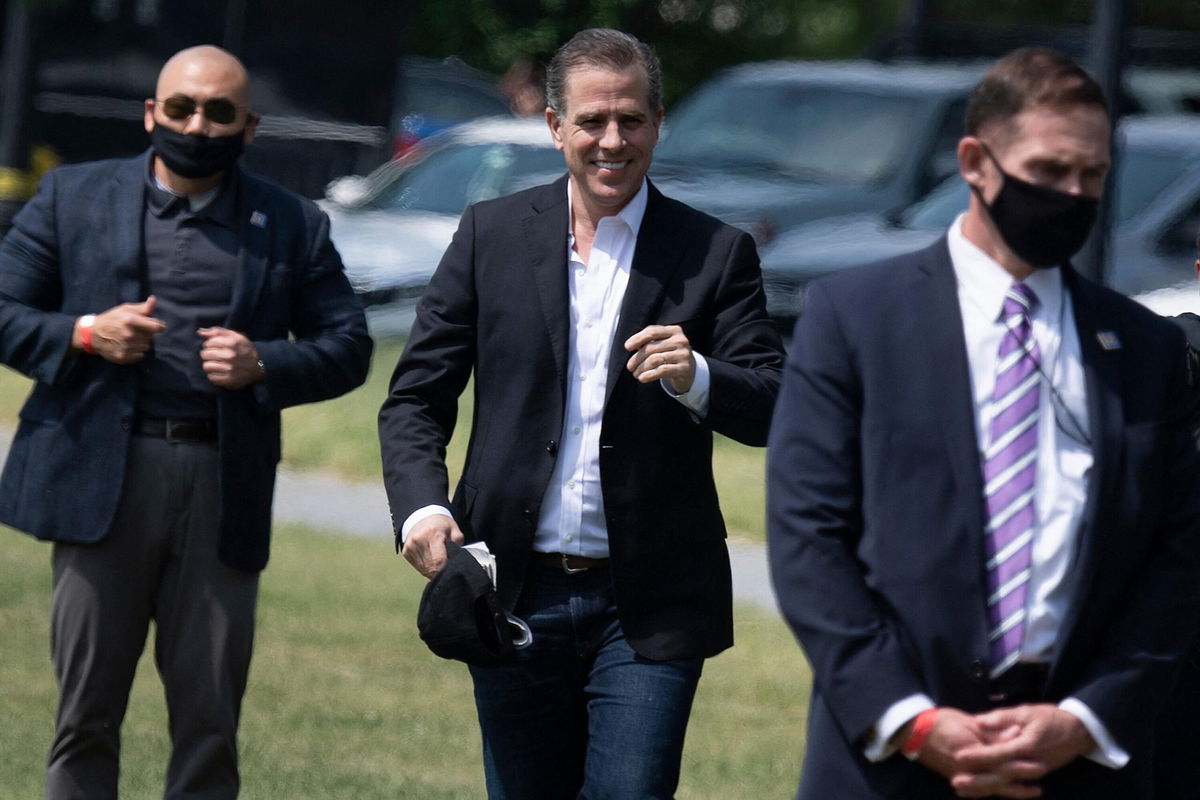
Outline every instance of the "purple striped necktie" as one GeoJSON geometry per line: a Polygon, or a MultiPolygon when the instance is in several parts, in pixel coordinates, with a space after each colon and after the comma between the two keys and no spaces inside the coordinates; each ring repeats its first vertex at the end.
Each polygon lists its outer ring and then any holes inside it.
{"type": "Polygon", "coordinates": [[[997,676],[1017,662],[1025,628],[1026,608],[1036,517],[1034,504],[1040,396],[1040,354],[1031,329],[1030,314],[1038,299],[1029,287],[1017,281],[1007,291],[1002,310],[1006,332],[1002,338],[997,359],[996,380],[991,399],[988,443],[984,458],[984,490],[987,515],[986,539],[989,639],[992,678],[997,676]]]}

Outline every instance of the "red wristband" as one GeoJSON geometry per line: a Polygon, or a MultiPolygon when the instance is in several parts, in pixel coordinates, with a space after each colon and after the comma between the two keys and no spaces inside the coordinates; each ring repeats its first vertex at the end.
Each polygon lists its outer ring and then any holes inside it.
{"type": "Polygon", "coordinates": [[[915,719],[912,731],[908,739],[901,747],[901,753],[911,759],[915,759],[926,742],[932,730],[938,708],[932,708],[919,713],[915,719]]]}
{"type": "Polygon", "coordinates": [[[93,346],[93,327],[95,320],[95,316],[89,314],[81,318],[79,326],[80,344],[83,351],[88,354],[95,354],[95,350],[93,346]]]}

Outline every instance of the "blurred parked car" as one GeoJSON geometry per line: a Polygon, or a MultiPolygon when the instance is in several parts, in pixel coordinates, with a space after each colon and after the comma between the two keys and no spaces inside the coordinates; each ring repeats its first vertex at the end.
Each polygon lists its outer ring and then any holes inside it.
{"type": "Polygon", "coordinates": [[[1181,283],[1175,286],[1158,289],[1134,295],[1133,298],[1160,315],[1173,316],[1187,312],[1200,315],[1200,284],[1193,280],[1181,283]]]}
{"type": "MultiPolygon", "coordinates": [[[[1192,267],[1200,218],[1200,116],[1130,117],[1121,120],[1120,139],[1124,144],[1117,164],[1113,218],[1114,228],[1105,283],[1131,295],[1193,279],[1192,267]]],[[[969,186],[956,173],[917,203],[894,215],[854,215],[822,220],[796,227],[776,239],[762,253],[763,272],[769,312],[783,330],[790,331],[802,308],[807,282],[818,276],[920,249],[944,234],[957,215],[968,207],[969,186]]]]}
{"type": "Polygon", "coordinates": [[[456,230],[460,215],[467,205],[553,179],[565,171],[563,158],[553,145],[545,120],[502,117],[467,122],[424,140],[405,157],[383,165],[367,176],[348,176],[332,182],[321,205],[331,216],[331,237],[344,262],[349,280],[367,309],[373,332],[379,336],[407,333],[415,305],[456,230]]]}
{"type": "Polygon", "coordinates": [[[752,232],[761,246],[780,230],[818,218],[857,212],[882,212],[907,206],[956,169],[955,148],[962,132],[967,94],[983,72],[983,66],[884,65],[866,62],[773,62],[744,64],[724,71],[704,84],[667,116],[667,132],[656,151],[650,175],[664,192],[752,232]]]}
{"type": "Polygon", "coordinates": [[[395,110],[391,127],[393,136],[392,157],[402,156],[420,140],[465,121],[483,117],[511,114],[508,102],[499,89],[494,76],[470,66],[454,56],[439,60],[413,56],[401,60],[396,88],[395,110]]]}

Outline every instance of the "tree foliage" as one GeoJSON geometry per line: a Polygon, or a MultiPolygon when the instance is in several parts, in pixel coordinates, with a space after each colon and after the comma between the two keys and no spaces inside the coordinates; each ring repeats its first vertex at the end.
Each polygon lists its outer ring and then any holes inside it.
{"type": "MultiPolygon", "coordinates": [[[[852,57],[862,52],[871,41],[906,22],[915,0],[422,0],[410,5],[405,44],[409,53],[438,57],[456,55],[472,65],[499,74],[521,58],[545,63],[556,48],[580,29],[599,25],[628,31],[654,46],[664,64],[664,100],[668,104],[719,67],[737,63],[778,58],[821,58],[852,57]]],[[[923,0],[932,20],[1008,25],[1088,24],[1098,0],[923,0]]],[[[1200,0],[1135,0],[1131,16],[1137,25],[1200,30],[1200,0]]]]}
{"type": "Polygon", "coordinates": [[[589,27],[612,27],[627,31],[654,46],[664,66],[664,99],[668,105],[684,91],[716,68],[741,62],[789,57],[823,58],[853,55],[878,31],[894,24],[902,0],[619,0],[427,0],[411,8],[406,46],[409,53],[439,57],[453,54],[478,67],[500,74],[521,57],[546,62],[555,49],[577,31],[589,27]]]}

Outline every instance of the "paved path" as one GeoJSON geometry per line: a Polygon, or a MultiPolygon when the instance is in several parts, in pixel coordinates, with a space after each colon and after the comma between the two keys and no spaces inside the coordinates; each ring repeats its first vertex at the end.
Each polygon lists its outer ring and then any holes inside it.
{"type": "MultiPolygon", "coordinates": [[[[281,469],[278,476],[274,508],[276,520],[304,523],[318,529],[336,531],[358,536],[377,537],[382,541],[390,541],[391,522],[382,484],[351,482],[318,473],[281,469]]],[[[777,613],[775,598],[770,586],[764,547],[756,543],[735,539],[730,541],[730,553],[736,599],[754,604],[773,613],[777,613]]]]}
{"type": "MultiPolygon", "coordinates": [[[[278,475],[274,508],[276,521],[302,523],[316,529],[363,537],[379,538],[382,546],[390,546],[391,526],[386,499],[382,484],[366,482],[351,482],[328,474],[281,469],[278,475]]],[[[760,544],[735,539],[730,541],[730,549],[735,599],[755,605],[772,613],[778,613],[774,595],[770,586],[764,547],[760,544]]],[[[13,429],[0,423],[0,460],[6,455],[13,429]]]]}

